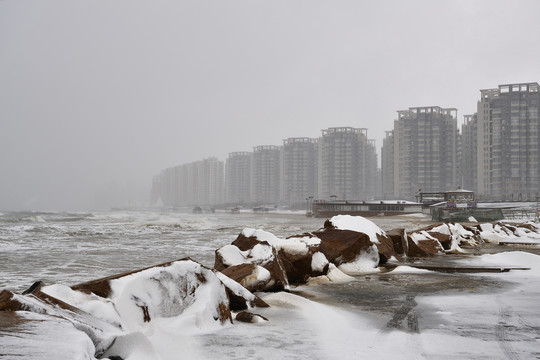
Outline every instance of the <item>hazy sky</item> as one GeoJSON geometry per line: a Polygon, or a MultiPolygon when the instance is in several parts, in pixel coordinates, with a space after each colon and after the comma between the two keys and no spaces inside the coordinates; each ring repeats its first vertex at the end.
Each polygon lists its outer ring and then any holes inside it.
{"type": "Polygon", "coordinates": [[[265,1],[146,1],[4,0],[0,2],[0,210],[53,210],[90,208],[96,205],[95,197],[117,189],[123,197],[111,200],[111,206],[135,197],[138,190],[148,197],[152,176],[167,167],[215,156],[224,161],[231,151],[250,151],[256,145],[280,145],[286,137],[319,137],[321,129],[340,126],[365,127],[380,148],[385,130],[392,130],[397,110],[430,105],[458,108],[459,123],[464,114],[474,113],[480,90],[507,83],[540,81],[540,1],[477,0],[449,1],[338,1],[305,0],[265,1]]]}

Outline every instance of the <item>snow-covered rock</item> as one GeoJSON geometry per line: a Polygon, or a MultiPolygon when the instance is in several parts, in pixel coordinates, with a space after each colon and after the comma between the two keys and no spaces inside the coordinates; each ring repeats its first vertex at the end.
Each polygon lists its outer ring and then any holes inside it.
{"type": "Polygon", "coordinates": [[[268,321],[268,319],[267,318],[260,315],[245,311],[241,311],[235,315],[235,320],[237,321],[249,323],[263,323],[268,321]]]}
{"type": "Polygon", "coordinates": [[[251,264],[242,264],[227,268],[221,272],[217,272],[218,278],[222,281],[226,288],[229,299],[230,309],[233,311],[243,310],[255,307],[267,307],[268,305],[258,297],[251,292],[264,290],[271,278],[269,271],[260,266],[251,264]]]}
{"type": "Polygon", "coordinates": [[[535,222],[515,223],[498,222],[496,223],[487,223],[478,225],[480,237],[488,242],[500,242],[513,243],[511,242],[521,243],[540,244],[540,224],[535,222]]]}
{"type": "Polygon", "coordinates": [[[391,257],[399,257],[399,256],[395,249],[394,243],[391,237],[388,236],[387,233],[371,221],[361,216],[341,215],[336,215],[324,223],[324,229],[330,229],[347,230],[356,232],[366,234],[371,242],[376,245],[379,258],[377,265],[386,263],[391,257]]]}
{"type": "Polygon", "coordinates": [[[385,232],[373,222],[361,216],[341,215],[337,215],[326,221],[324,227],[327,228],[334,228],[344,230],[349,230],[363,233],[369,236],[370,240],[375,244],[379,243],[379,239],[378,235],[382,236],[386,236],[385,232]]]}
{"type": "Polygon", "coordinates": [[[158,266],[109,280],[111,291],[110,297],[121,319],[123,328],[130,331],[139,331],[145,333],[152,333],[154,327],[164,324],[176,334],[203,331],[214,328],[231,320],[228,297],[224,286],[213,271],[189,259],[171,262],[168,266],[158,266]]]}
{"type": "Polygon", "coordinates": [[[261,230],[245,229],[231,245],[227,245],[216,250],[215,255],[215,269],[222,272],[229,267],[235,267],[227,275],[231,275],[235,280],[240,281],[245,277],[250,276],[250,278],[243,283],[246,285],[251,281],[259,279],[264,276],[258,274],[253,277],[252,272],[257,268],[236,268],[239,266],[243,264],[250,264],[262,267],[269,272],[270,278],[264,281],[259,281],[257,290],[277,291],[282,290],[288,287],[289,283],[286,272],[283,265],[278,256],[278,250],[267,241],[271,237],[274,243],[278,241],[273,234],[261,230]],[[232,275],[235,270],[239,271],[239,275],[232,275]]]}
{"type": "Polygon", "coordinates": [[[393,229],[389,231],[386,231],[387,236],[391,239],[393,244],[393,248],[396,254],[402,256],[408,254],[408,249],[407,232],[402,227],[397,229],[393,229]]]}
{"type": "Polygon", "coordinates": [[[41,290],[44,288],[42,283],[38,282],[22,294],[16,294],[6,290],[0,291],[0,311],[22,311],[42,314],[44,321],[60,319],[68,321],[78,330],[87,335],[93,344],[93,351],[96,356],[103,354],[113,343],[117,335],[121,333],[120,329],[110,323],[101,320],[67,303],[41,290]]]}
{"type": "Polygon", "coordinates": [[[281,239],[270,233],[263,230],[245,228],[233,243],[216,250],[215,268],[238,281],[249,289],[271,291],[281,290],[288,287],[289,283],[303,283],[311,276],[319,276],[327,270],[327,265],[320,266],[321,257],[317,254],[315,268],[313,264],[313,254],[319,252],[321,240],[311,234],[307,234],[281,239]],[[251,264],[251,267],[241,266],[241,264],[251,264]]]}
{"type": "Polygon", "coordinates": [[[407,255],[412,257],[427,256],[446,252],[459,253],[463,252],[460,246],[477,246],[484,243],[478,231],[475,227],[465,227],[457,223],[437,223],[408,233],[408,248],[407,255]]]}

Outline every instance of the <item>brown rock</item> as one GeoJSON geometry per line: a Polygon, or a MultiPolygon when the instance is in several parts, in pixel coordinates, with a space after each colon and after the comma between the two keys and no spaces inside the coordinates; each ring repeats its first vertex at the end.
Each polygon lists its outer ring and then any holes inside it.
{"type": "Polygon", "coordinates": [[[386,263],[391,257],[395,257],[397,260],[401,260],[401,258],[394,249],[394,243],[392,239],[388,236],[384,236],[377,233],[377,238],[380,242],[376,244],[378,250],[379,256],[379,264],[377,265],[382,265],[386,263]]]}
{"type": "Polygon", "coordinates": [[[393,248],[396,254],[400,255],[404,255],[407,253],[408,243],[407,241],[405,229],[401,228],[399,229],[395,229],[388,231],[386,231],[387,236],[391,239],[393,244],[393,248]]]}
{"type": "Polygon", "coordinates": [[[369,236],[363,233],[349,230],[342,230],[330,228],[325,228],[324,230],[313,232],[314,235],[321,239],[320,251],[325,255],[328,260],[338,266],[342,263],[345,263],[353,261],[363,252],[367,252],[368,250],[373,244],[370,240],[369,236]]]}
{"type": "MultiPolygon", "coordinates": [[[[261,241],[255,236],[246,237],[243,233],[240,233],[236,240],[231,245],[235,246],[242,251],[248,251],[257,245],[268,247],[271,251],[272,255],[264,259],[248,256],[245,261],[246,264],[250,264],[262,266],[269,271],[271,280],[264,285],[264,291],[280,291],[288,287],[289,282],[283,262],[280,258],[276,249],[267,242],[265,241],[261,241]]],[[[216,249],[215,263],[214,268],[219,271],[224,272],[229,267],[224,260],[219,249],[216,249]]],[[[249,268],[245,268],[240,271],[244,271],[246,275],[249,268]]],[[[240,279],[241,275],[237,275],[236,278],[240,279]]]]}
{"type": "Polygon", "coordinates": [[[221,271],[225,275],[234,280],[248,290],[252,292],[257,291],[261,291],[265,289],[267,282],[253,283],[252,278],[255,271],[257,267],[257,265],[249,263],[245,263],[243,264],[231,266],[221,271]]]}
{"type": "Polygon", "coordinates": [[[438,253],[443,251],[443,248],[437,240],[424,237],[424,239],[418,241],[418,244],[413,241],[411,237],[412,234],[408,234],[408,250],[407,257],[421,257],[434,255],[438,253]]]}
{"type": "Polygon", "coordinates": [[[450,235],[444,234],[439,232],[429,231],[428,234],[433,237],[437,239],[445,251],[446,250],[450,250],[452,245],[452,236],[450,235]]]}
{"type": "Polygon", "coordinates": [[[10,291],[6,290],[2,290],[0,293],[0,311],[14,311],[25,310],[26,306],[19,301],[13,298],[15,294],[10,291]]]}
{"type": "Polygon", "coordinates": [[[250,312],[244,311],[240,311],[236,316],[235,320],[242,322],[251,323],[255,323],[260,321],[261,320],[268,321],[268,319],[258,314],[254,314],[250,312]]]}
{"type": "Polygon", "coordinates": [[[246,237],[243,233],[240,233],[236,239],[232,242],[232,245],[234,245],[238,247],[241,251],[244,251],[252,249],[255,245],[260,244],[270,245],[265,241],[261,241],[255,236],[246,237]]]}
{"type": "Polygon", "coordinates": [[[292,254],[285,252],[287,251],[280,250],[278,254],[285,270],[288,278],[289,282],[297,284],[306,282],[308,278],[323,275],[327,273],[328,269],[328,264],[322,272],[313,272],[311,265],[312,261],[313,251],[310,251],[306,254],[292,254]]]}

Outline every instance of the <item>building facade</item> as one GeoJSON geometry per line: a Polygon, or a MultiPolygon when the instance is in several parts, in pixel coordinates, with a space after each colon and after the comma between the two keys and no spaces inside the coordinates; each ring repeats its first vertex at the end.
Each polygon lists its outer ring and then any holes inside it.
{"type": "Polygon", "coordinates": [[[436,106],[416,107],[398,112],[398,119],[394,121],[394,128],[393,133],[394,197],[413,201],[419,191],[430,192],[453,190],[458,186],[457,176],[458,166],[458,147],[457,110],[453,108],[443,108],[436,106]]]}
{"type": "Polygon", "coordinates": [[[251,201],[251,170],[252,152],[231,152],[226,161],[225,184],[226,182],[226,203],[236,205],[249,204],[251,201]]]}
{"type": "Polygon", "coordinates": [[[499,85],[497,89],[481,90],[481,98],[478,103],[477,114],[478,121],[477,174],[478,195],[493,200],[535,200],[537,195],[540,191],[540,120],[539,116],[540,108],[540,100],[539,83],[526,83],[499,85]]]}
{"type": "Polygon", "coordinates": [[[318,189],[317,185],[318,169],[318,143],[317,139],[307,138],[289,138],[282,141],[283,145],[281,149],[281,169],[280,176],[281,180],[280,193],[280,203],[290,207],[303,208],[307,198],[311,197],[316,198],[318,189]]]}
{"type": "Polygon", "coordinates": [[[478,136],[478,126],[477,115],[476,113],[472,115],[464,115],[464,121],[462,125],[461,138],[461,170],[462,188],[471,191],[477,192],[477,158],[478,136]]]}
{"type": "Polygon", "coordinates": [[[377,164],[376,153],[374,143],[367,138],[367,128],[337,127],[322,130],[322,135],[319,141],[319,147],[318,198],[325,200],[333,199],[352,200],[362,200],[374,198],[377,164]]]}
{"type": "Polygon", "coordinates": [[[394,138],[393,131],[385,131],[385,137],[383,140],[383,145],[381,149],[381,163],[382,199],[395,199],[394,192],[394,138]]]}
{"type": "Polygon", "coordinates": [[[251,194],[250,198],[252,203],[260,205],[276,205],[279,203],[280,191],[280,147],[271,145],[255,146],[254,148],[251,165],[251,184],[250,188],[251,194]]]}

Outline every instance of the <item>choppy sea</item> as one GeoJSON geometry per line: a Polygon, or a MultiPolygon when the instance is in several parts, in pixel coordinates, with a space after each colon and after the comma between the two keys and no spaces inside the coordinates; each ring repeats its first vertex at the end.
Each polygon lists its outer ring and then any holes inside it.
{"type": "MultiPolygon", "coordinates": [[[[69,285],[169,261],[189,257],[209,267],[213,267],[215,250],[233,241],[244,228],[260,228],[279,236],[285,237],[322,228],[325,219],[309,218],[300,213],[273,213],[265,214],[243,213],[238,214],[220,213],[195,214],[169,211],[111,211],[107,212],[4,212],[0,214],[0,289],[23,291],[38,279],[48,284],[55,283],[69,285]]],[[[411,225],[405,217],[402,221],[379,219],[374,220],[382,229],[411,225]]]]}

